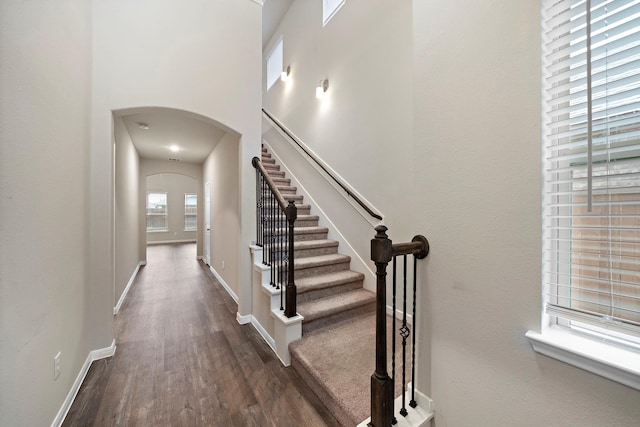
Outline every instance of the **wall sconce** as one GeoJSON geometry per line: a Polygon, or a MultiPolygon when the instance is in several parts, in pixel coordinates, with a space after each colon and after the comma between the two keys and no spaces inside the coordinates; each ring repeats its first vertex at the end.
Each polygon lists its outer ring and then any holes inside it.
{"type": "Polygon", "coordinates": [[[326,92],[329,86],[328,78],[320,81],[318,86],[316,89],[316,98],[320,99],[324,98],[326,92]]]}
{"type": "Polygon", "coordinates": [[[287,65],[286,69],[281,72],[281,81],[286,82],[289,78],[291,71],[291,67],[287,65]]]}

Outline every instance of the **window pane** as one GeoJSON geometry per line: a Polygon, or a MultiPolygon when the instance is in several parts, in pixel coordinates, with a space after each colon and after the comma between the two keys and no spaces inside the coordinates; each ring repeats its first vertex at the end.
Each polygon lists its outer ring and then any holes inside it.
{"type": "Polygon", "coordinates": [[[563,325],[569,325],[578,318],[606,330],[622,329],[625,334],[640,336],[640,2],[620,0],[591,0],[589,14],[586,7],[590,2],[549,0],[545,2],[545,145],[544,267],[547,310],[563,325]]]}
{"type": "Polygon", "coordinates": [[[185,219],[184,230],[187,231],[197,231],[197,194],[185,194],[185,211],[184,215],[185,219]]]}
{"type": "Polygon", "coordinates": [[[323,0],[323,26],[327,24],[332,17],[336,14],[339,9],[345,2],[345,0],[323,0]]]}
{"type": "Polygon", "coordinates": [[[267,91],[277,81],[280,76],[283,69],[283,40],[281,39],[276,45],[273,50],[268,57],[267,62],[267,91]]]}
{"type": "Polygon", "coordinates": [[[147,223],[147,231],[168,231],[167,210],[167,193],[147,193],[146,211],[147,223]]]}

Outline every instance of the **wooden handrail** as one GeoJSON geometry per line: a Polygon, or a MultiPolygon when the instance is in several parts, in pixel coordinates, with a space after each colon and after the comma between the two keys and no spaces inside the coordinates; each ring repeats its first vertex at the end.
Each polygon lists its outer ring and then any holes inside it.
{"type": "Polygon", "coordinates": [[[252,164],[257,171],[257,186],[256,190],[257,204],[257,242],[267,252],[268,260],[263,258],[263,263],[270,266],[271,285],[279,289],[286,288],[286,301],[283,308],[283,300],[281,291],[281,309],[286,317],[290,318],[297,315],[297,293],[294,274],[294,229],[297,216],[297,208],[293,200],[287,201],[283,196],[258,157],[252,158],[252,164]],[[286,219],[286,226],[281,221],[282,229],[278,230],[276,225],[276,202],[286,219]],[[275,203],[265,202],[265,192],[271,195],[272,199],[275,203]],[[270,191],[266,192],[264,187],[260,187],[262,181],[270,191]],[[286,264],[286,273],[282,270],[286,264]],[[283,284],[286,278],[286,286],[283,284]],[[268,226],[269,230],[264,229],[268,226]],[[264,226],[260,224],[269,224],[264,226]]]}
{"type": "Polygon", "coordinates": [[[264,179],[271,191],[274,195],[278,203],[283,211],[286,211],[288,204],[267,172],[263,165],[261,161],[257,156],[252,159],[252,164],[254,168],[259,169],[264,179]]]}
{"type": "Polygon", "coordinates": [[[348,196],[352,198],[371,216],[376,219],[381,220],[383,219],[381,215],[377,213],[365,203],[349,188],[323,165],[324,164],[305,148],[301,142],[293,135],[289,132],[287,128],[263,108],[262,109],[263,114],[287,136],[292,141],[312,160],[337,184],[346,192],[348,196]]]}

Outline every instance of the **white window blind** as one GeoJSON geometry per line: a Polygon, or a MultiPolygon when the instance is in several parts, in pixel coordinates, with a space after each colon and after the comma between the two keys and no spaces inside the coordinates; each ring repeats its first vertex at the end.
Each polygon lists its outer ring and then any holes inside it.
{"type": "Polygon", "coordinates": [[[185,209],[184,214],[184,231],[197,231],[197,194],[184,194],[184,205],[185,209]]]}
{"type": "Polygon", "coordinates": [[[147,193],[146,214],[147,232],[164,232],[168,231],[168,223],[167,200],[167,193],[147,193]]]}
{"type": "Polygon", "coordinates": [[[560,325],[629,342],[640,342],[640,0],[544,0],[544,134],[544,281],[547,314],[560,325]]]}

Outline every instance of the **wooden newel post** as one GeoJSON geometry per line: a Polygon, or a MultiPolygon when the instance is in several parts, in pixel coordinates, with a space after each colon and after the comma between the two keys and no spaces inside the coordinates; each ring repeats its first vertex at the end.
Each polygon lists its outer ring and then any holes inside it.
{"type": "Polygon", "coordinates": [[[288,271],[286,291],[285,316],[290,318],[297,315],[297,294],[294,276],[294,225],[297,218],[297,208],[292,200],[291,202],[290,200],[285,212],[288,224],[288,252],[287,256],[288,260],[288,271]]]}
{"type": "Polygon", "coordinates": [[[368,426],[377,427],[391,427],[394,394],[393,381],[389,376],[387,370],[387,339],[386,316],[386,268],[392,258],[393,250],[392,242],[386,234],[387,227],[380,225],[375,228],[376,232],[375,238],[371,240],[371,258],[376,266],[377,289],[376,312],[376,368],[371,378],[371,421],[368,426]]]}

